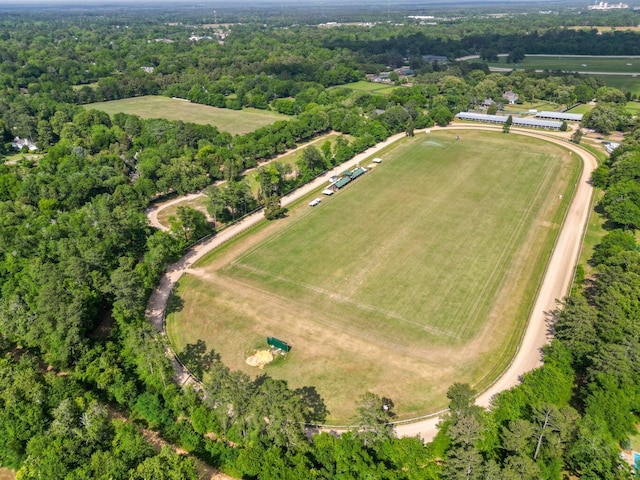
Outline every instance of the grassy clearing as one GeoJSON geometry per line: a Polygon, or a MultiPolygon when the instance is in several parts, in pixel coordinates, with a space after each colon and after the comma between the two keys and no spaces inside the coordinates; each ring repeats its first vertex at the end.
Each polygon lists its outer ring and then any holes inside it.
{"type": "Polygon", "coordinates": [[[454,131],[417,136],[393,145],[383,155],[384,163],[313,210],[303,203],[283,221],[269,224],[244,240],[213,256],[180,281],[177,291],[183,307],[168,317],[168,335],[178,351],[201,338],[220,353],[228,366],[257,374],[244,364],[245,357],[270,334],[289,342],[294,347],[285,361],[265,368],[272,377],[287,379],[292,386],[315,385],[329,406],[331,421],[348,422],[355,397],[368,390],[392,397],[402,418],[430,412],[446,404],[445,393],[453,378],[482,387],[507,364],[528,316],[529,309],[569,198],[568,185],[572,185],[580,168],[562,148],[535,139],[491,132],[464,132],[458,142],[454,131]]]}
{"type": "MultiPolygon", "coordinates": [[[[606,221],[605,218],[594,210],[592,210],[587,228],[579,261],[579,264],[583,265],[587,274],[591,273],[592,269],[587,262],[593,254],[595,246],[601,242],[602,238],[606,235],[607,231],[603,227],[606,221]]],[[[596,205],[603,195],[602,190],[596,190],[594,198],[594,205],[596,205]]]]}
{"type": "Polygon", "coordinates": [[[73,85],[72,88],[74,91],[78,91],[82,89],[82,88],[86,86],[92,89],[96,89],[98,85],[98,82],[91,82],[93,83],[83,84],[73,85]]]}
{"type": "Polygon", "coordinates": [[[570,26],[566,29],[575,30],[591,30],[596,29],[599,33],[614,32],[627,32],[625,31],[634,32],[640,32],[640,26],[570,26]]]}
{"type": "Polygon", "coordinates": [[[581,104],[569,110],[567,113],[584,114],[590,111],[594,108],[595,105],[583,104],[581,104]]]}
{"type": "Polygon", "coordinates": [[[239,111],[196,104],[188,101],[160,96],[143,96],[120,100],[101,102],[85,105],[86,109],[95,109],[104,111],[110,115],[117,113],[135,114],[143,118],[158,118],[203,124],[212,124],[222,131],[226,131],[236,135],[252,131],[280,120],[286,120],[291,118],[275,112],[248,108],[239,111]]]}
{"type": "MultiPolygon", "coordinates": [[[[635,77],[629,76],[603,75],[593,75],[597,78],[602,81],[603,84],[609,87],[617,88],[625,93],[630,92],[637,95],[640,95],[640,75],[635,77]]],[[[640,65],[640,58],[638,62],[640,65]]]]}
{"type": "Polygon", "coordinates": [[[521,104],[504,105],[504,112],[527,113],[531,109],[536,109],[539,111],[551,111],[555,110],[559,106],[556,104],[551,102],[541,101],[535,102],[524,102],[521,104]]]}
{"type": "Polygon", "coordinates": [[[640,114],[640,102],[627,102],[625,106],[625,110],[631,114],[636,115],[640,114]]]}
{"type": "Polygon", "coordinates": [[[165,208],[158,212],[157,218],[160,224],[170,229],[170,224],[169,217],[177,215],[178,208],[182,206],[193,208],[202,212],[208,215],[206,206],[209,198],[205,195],[203,195],[194,199],[186,200],[177,203],[165,208]]]}
{"type": "Polygon", "coordinates": [[[382,83],[371,82],[362,80],[360,81],[342,85],[338,88],[349,88],[355,91],[357,91],[375,94],[389,95],[391,93],[396,89],[401,87],[386,84],[382,83]]]}
{"type": "Polygon", "coordinates": [[[535,56],[527,55],[523,61],[517,64],[506,64],[507,57],[500,57],[498,62],[491,62],[488,66],[503,67],[507,66],[510,67],[526,69],[547,70],[580,71],[601,72],[636,73],[640,74],[640,58],[610,58],[598,56],[570,57],[560,57],[551,55],[547,56],[535,56]]]}

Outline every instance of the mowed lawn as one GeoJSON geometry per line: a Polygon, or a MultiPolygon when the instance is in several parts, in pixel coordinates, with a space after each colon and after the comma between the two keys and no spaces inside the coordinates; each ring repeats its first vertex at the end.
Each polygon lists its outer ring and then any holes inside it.
{"type": "Polygon", "coordinates": [[[603,84],[609,87],[616,88],[624,92],[624,93],[629,92],[640,96],[640,74],[636,76],[622,75],[592,75],[597,79],[601,80],[603,84]]]}
{"type": "Polygon", "coordinates": [[[454,130],[415,136],[397,143],[382,153],[383,163],[313,209],[304,203],[278,224],[270,224],[258,237],[214,256],[181,280],[177,290],[181,308],[168,317],[168,334],[177,351],[201,338],[219,352],[227,365],[258,375],[243,360],[271,334],[294,346],[288,357],[264,368],[269,375],[288,380],[292,387],[315,385],[327,404],[332,422],[348,422],[357,396],[369,390],[393,398],[401,418],[425,414],[446,406],[445,392],[453,381],[469,382],[482,388],[509,362],[521,333],[559,225],[580,166],[561,147],[514,134],[454,130]]]}
{"type": "Polygon", "coordinates": [[[362,81],[341,85],[334,88],[348,88],[360,92],[364,92],[374,94],[378,94],[387,95],[391,94],[394,90],[401,87],[384,83],[380,83],[361,80],[362,81]]]}
{"type": "Polygon", "coordinates": [[[188,101],[160,96],[143,96],[105,102],[99,102],[85,105],[85,108],[101,110],[111,115],[118,113],[134,114],[144,118],[158,118],[202,124],[210,124],[215,126],[220,130],[235,134],[247,133],[280,120],[286,120],[291,118],[271,111],[248,108],[239,111],[235,110],[213,107],[192,103],[188,101]]]}
{"type": "Polygon", "coordinates": [[[504,67],[506,66],[511,67],[529,69],[573,71],[606,72],[615,72],[632,74],[636,73],[640,74],[640,57],[630,58],[609,58],[605,56],[583,56],[579,57],[547,55],[549,56],[537,56],[527,55],[524,60],[516,64],[506,64],[506,57],[500,57],[500,62],[491,62],[488,66],[504,67]]]}

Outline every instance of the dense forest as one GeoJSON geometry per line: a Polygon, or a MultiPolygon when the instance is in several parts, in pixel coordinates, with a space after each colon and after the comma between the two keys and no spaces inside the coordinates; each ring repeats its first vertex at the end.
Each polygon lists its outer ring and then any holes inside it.
{"type": "Polygon", "coordinates": [[[640,252],[634,232],[640,227],[640,127],[622,107],[633,95],[606,87],[592,78],[554,73],[490,73],[486,65],[428,62],[422,56],[512,51],[604,54],[638,49],[637,33],[599,34],[561,29],[552,16],[459,20],[446,27],[427,30],[418,25],[323,29],[313,26],[247,23],[210,28],[168,24],[167,15],[54,15],[47,19],[19,11],[0,17],[0,342],[0,465],[15,469],[20,479],[181,479],[198,478],[197,459],[239,478],[560,479],[569,474],[588,479],[624,479],[634,475],[618,455],[635,432],[640,403],[640,252]],[[484,98],[499,98],[510,89],[526,100],[547,100],[566,105],[597,99],[598,105],[584,120],[585,126],[601,131],[627,130],[624,142],[594,175],[594,184],[605,191],[597,206],[609,229],[590,261],[589,276],[581,276],[553,322],[554,340],[544,351],[544,366],[524,376],[522,384],[497,396],[490,411],[473,405],[474,390],[454,382],[449,391],[450,411],[435,441],[425,446],[418,438],[395,439],[388,423],[393,417],[392,400],[365,394],[354,408],[355,430],[337,437],[324,433],[308,438],[304,425],[322,423],[327,412],[313,385],[295,390],[265,375],[253,379],[222,364],[216,352],[200,342],[179,353],[189,368],[207,379],[201,392],[175,386],[164,340],[145,319],[145,303],[168,264],[179,258],[188,246],[215,229],[199,211],[181,209],[168,234],[148,227],[143,211],[155,197],[210,189],[210,213],[223,223],[262,205],[274,219],[279,215],[279,196],[395,133],[451,122],[455,112],[476,107],[484,98]],[[236,136],[212,126],[118,114],[111,116],[82,106],[91,102],[158,94],[229,109],[249,107],[279,111],[289,119],[236,136]],[[416,69],[412,84],[385,96],[355,91],[343,85],[404,64],[416,69]],[[263,161],[330,130],[342,134],[335,143],[307,149],[294,170],[276,162],[262,166],[263,161]],[[40,150],[36,157],[14,155],[13,137],[32,139],[40,150]],[[258,166],[260,193],[255,199],[240,175],[245,169],[258,166]],[[167,444],[160,450],[149,432],[158,432],[167,444]],[[223,187],[210,187],[218,179],[228,180],[223,187]],[[513,33],[526,24],[529,34],[513,33]],[[192,41],[192,34],[213,37],[192,41]],[[176,446],[191,455],[176,454],[176,446]]]}

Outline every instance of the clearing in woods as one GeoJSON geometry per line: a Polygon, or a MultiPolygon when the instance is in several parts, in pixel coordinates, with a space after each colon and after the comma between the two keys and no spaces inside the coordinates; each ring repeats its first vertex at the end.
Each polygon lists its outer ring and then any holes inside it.
{"type": "Polygon", "coordinates": [[[445,392],[453,381],[468,382],[481,389],[506,367],[516,348],[582,164],[561,147],[534,138],[494,132],[453,130],[415,136],[394,144],[380,154],[384,162],[313,209],[302,201],[287,217],[240,238],[206,258],[179,281],[167,321],[167,331],[176,351],[201,339],[220,354],[228,366],[254,374],[263,373],[246,365],[246,357],[265,345],[265,336],[276,336],[293,346],[287,358],[278,358],[263,369],[270,376],[287,380],[291,387],[315,386],[330,410],[329,422],[349,422],[357,397],[368,390],[394,399],[400,419],[429,413],[446,405],[445,392]]]}
{"type": "Polygon", "coordinates": [[[203,124],[212,124],[220,130],[234,134],[240,134],[252,131],[280,120],[288,120],[292,118],[270,111],[248,108],[241,110],[234,110],[203,105],[180,99],[176,99],[160,96],[149,95],[105,102],[99,102],[85,105],[85,109],[94,109],[103,111],[110,115],[121,113],[137,115],[146,119],[154,118],[203,124]]]}

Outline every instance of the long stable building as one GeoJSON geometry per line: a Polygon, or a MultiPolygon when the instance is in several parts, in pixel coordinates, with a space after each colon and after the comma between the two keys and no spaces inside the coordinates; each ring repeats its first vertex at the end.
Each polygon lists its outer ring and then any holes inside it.
{"type": "MultiPolygon", "coordinates": [[[[532,118],[521,118],[512,116],[512,125],[516,126],[547,129],[558,130],[562,127],[562,122],[558,121],[544,120],[532,118]]],[[[468,112],[460,112],[455,117],[461,120],[475,121],[498,124],[503,124],[507,121],[508,117],[506,116],[483,114],[468,112]]]]}
{"type": "Polygon", "coordinates": [[[534,116],[537,118],[550,120],[569,121],[573,121],[578,122],[582,121],[583,114],[575,114],[562,112],[548,111],[541,111],[534,116]]]}

